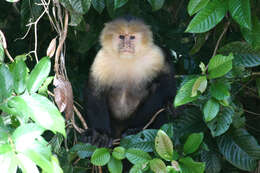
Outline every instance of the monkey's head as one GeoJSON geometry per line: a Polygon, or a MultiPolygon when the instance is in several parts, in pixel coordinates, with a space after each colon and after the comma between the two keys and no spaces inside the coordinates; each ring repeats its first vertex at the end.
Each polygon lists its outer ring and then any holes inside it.
{"type": "Polygon", "coordinates": [[[101,35],[100,39],[102,47],[107,51],[112,51],[114,55],[118,55],[118,57],[123,58],[133,58],[137,56],[139,54],[143,53],[146,48],[148,48],[153,45],[153,42],[152,33],[149,27],[140,20],[136,19],[129,20],[122,18],[120,18],[105,24],[105,27],[102,32],[101,35]]]}

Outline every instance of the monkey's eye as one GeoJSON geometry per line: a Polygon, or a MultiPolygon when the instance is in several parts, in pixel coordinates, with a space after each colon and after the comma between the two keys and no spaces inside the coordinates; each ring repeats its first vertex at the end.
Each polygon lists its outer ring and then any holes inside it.
{"type": "Polygon", "coordinates": [[[130,36],[131,41],[132,40],[135,39],[135,36],[130,36]]]}
{"type": "Polygon", "coordinates": [[[124,40],[125,38],[125,36],[123,35],[119,35],[119,39],[124,40]]]}

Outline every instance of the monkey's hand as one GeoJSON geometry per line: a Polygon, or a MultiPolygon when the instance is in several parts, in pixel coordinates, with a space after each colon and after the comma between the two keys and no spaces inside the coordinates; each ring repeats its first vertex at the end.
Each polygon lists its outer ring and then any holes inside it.
{"type": "Polygon", "coordinates": [[[142,128],[130,128],[126,130],[122,135],[122,137],[125,137],[129,135],[134,135],[142,131],[142,128]]]}
{"type": "Polygon", "coordinates": [[[90,144],[95,146],[99,148],[102,147],[111,148],[112,146],[113,138],[108,134],[104,132],[98,131],[99,130],[92,128],[90,128],[83,132],[82,137],[80,141],[83,142],[90,143],[90,144]]]}

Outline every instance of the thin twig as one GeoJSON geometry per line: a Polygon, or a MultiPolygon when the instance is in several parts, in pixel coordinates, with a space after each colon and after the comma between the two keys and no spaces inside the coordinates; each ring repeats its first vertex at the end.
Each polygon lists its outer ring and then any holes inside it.
{"type": "Polygon", "coordinates": [[[260,116],[260,114],[258,113],[253,112],[245,109],[243,109],[245,113],[246,112],[250,114],[260,116]]]}
{"type": "Polygon", "coordinates": [[[80,120],[85,130],[89,128],[88,127],[83,117],[76,107],[74,105],[73,107],[76,114],[80,120]]]}
{"type": "Polygon", "coordinates": [[[212,57],[214,57],[216,54],[220,43],[224,35],[227,31],[230,24],[230,21],[228,21],[225,26],[224,29],[219,38],[217,41],[216,46],[213,53],[212,57]]]}
{"type": "Polygon", "coordinates": [[[69,11],[65,10],[65,22],[64,22],[65,24],[63,32],[61,35],[58,47],[57,48],[55,56],[55,63],[54,67],[55,73],[58,73],[59,75],[59,59],[63,45],[65,41],[67,35],[68,23],[68,12],[69,11]]]}
{"type": "Polygon", "coordinates": [[[14,62],[13,58],[11,56],[8,51],[7,46],[6,39],[4,34],[0,29],[0,45],[1,43],[7,56],[11,62],[14,62]]]}
{"type": "Polygon", "coordinates": [[[144,130],[150,126],[159,114],[165,110],[165,108],[163,108],[161,109],[155,113],[149,122],[144,126],[143,130],[144,130]]]}

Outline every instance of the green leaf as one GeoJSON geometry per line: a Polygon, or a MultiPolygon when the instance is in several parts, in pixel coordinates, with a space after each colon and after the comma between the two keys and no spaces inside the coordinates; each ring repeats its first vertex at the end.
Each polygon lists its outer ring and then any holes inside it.
{"type": "Polygon", "coordinates": [[[149,129],[147,129],[142,131],[136,135],[130,135],[121,139],[120,144],[122,146],[126,148],[126,149],[133,148],[141,150],[147,152],[152,152],[154,148],[154,144],[155,136],[157,135],[157,131],[159,130],[149,129]]]}
{"type": "Polygon", "coordinates": [[[21,94],[25,90],[26,86],[26,79],[28,76],[27,67],[24,61],[22,60],[17,60],[15,63],[14,68],[12,72],[14,80],[14,87],[15,91],[17,94],[21,94]]]}
{"type": "Polygon", "coordinates": [[[228,3],[229,11],[233,19],[243,27],[247,28],[251,30],[252,25],[251,24],[251,16],[250,1],[248,0],[229,0],[228,3]]]}
{"type": "Polygon", "coordinates": [[[110,154],[108,149],[106,148],[100,148],[96,149],[91,157],[91,163],[97,166],[102,166],[106,165],[109,162],[110,158],[110,154]]]}
{"type": "Polygon", "coordinates": [[[201,144],[203,140],[204,134],[202,133],[194,133],[190,135],[189,136],[186,141],[184,145],[184,146],[183,150],[186,155],[189,154],[193,153],[198,149],[201,144]]]}
{"type": "Polygon", "coordinates": [[[202,118],[203,117],[202,113],[199,108],[195,107],[191,107],[188,109],[184,109],[181,116],[176,120],[174,122],[174,126],[176,129],[176,133],[175,131],[174,136],[179,137],[186,135],[188,135],[191,133],[205,131],[206,127],[204,122],[202,118]]]}
{"type": "Polygon", "coordinates": [[[154,11],[158,10],[162,8],[164,3],[164,0],[148,0],[148,1],[152,7],[153,11],[154,11]]]}
{"type": "Polygon", "coordinates": [[[16,157],[13,152],[7,152],[9,153],[1,154],[0,155],[0,164],[1,172],[6,173],[16,173],[17,171],[17,166],[16,157]]]}
{"type": "Polygon", "coordinates": [[[127,3],[129,1],[127,0],[114,0],[114,8],[116,9],[121,7],[127,3]]]}
{"type": "Polygon", "coordinates": [[[207,123],[208,122],[215,118],[217,115],[219,111],[220,107],[219,103],[213,99],[211,99],[207,101],[203,108],[203,111],[204,119],[207,123]]]}
{"type": "Polygon", "coordinates": [[[141,163],[145,163],[152,159],[150,155],[147,153],[141,150],[136,149],[132,148],[128,149],[127,148],[126,154],[126,158],[133,164],[141,163]]]}
{"type": "Polygon", "coordinates": [[[212,84],[210,88],[210,92],[213,97],[218,100],[224,100],[228,98],[230,96],[229,87],[228,83],[221,80],[219,80],[213,83],[212,84]]]}
{"type": "Polygon", "coordinates": [[[92,157],[91,156],[96,149],[96,147],[91,145],[92,144],[87,143],[83,144],[84,143],[79,143],[75,145],[71,148],[71,150],[69,151],[73,152],[77,152],[78,156],[82,159],[84,159],[88,157],[92,157]]]}
{"type": "Polygon", "coordinates": [[[96,10],[97,10],[100,15],[103,11],[105,7],[105,0],[93,0],[91,1],[93,6],[95,9],[96,10]]]}
{"type": "Polygon", "coordinates": [[[246,28],[241,28],[242,33],[246,41],[252,45],[255,49],[259,49],[260,47],[260,23],[259,19],[255,16],[253,16],[252,25],[252,29],[250,30],[246,28]]]}
{"type": "Polygon", "coordinates": [[[232,68],[233,53],[232,55],[232,53],[228,55],[230,56],[217,55],[211,58],[209,64],[208,63],[208,68],[209,78],[211,79],[220,77],[224,75],[229,72],[232,68]]]}
{"type": "Polygon", "coordinates": [[[39,166],[43,171],[48,172],[53,172],[53,166],[51,162],[51,148],[46,141],[43,140],[43,138],[40,138],[38,140],[40,139],[40,141],[39,141],[35,140],[30,146],[28,145],[22,149],[22,153],[39,166]]]}
{"type": "Polygon", "coordinates": [[[59,161],[57,157],[53,155],[52,157],[51,155],[51,161],[53,168],[53,172],[56,173],[63,173],[63,171],[61,167],[60,166],[59,161]]]}
{"type": "Polygon", "coordinates": [[[32,93],[36,92],[48,76],[50,71],[51,65],[51,63],[49,57],[44,57],[46,58],[42,58],[36,65],[30,74],[28,79],[27,82],[27,88],[30,93],[32,93]]]}
{"type": "Polygon", "coordinates": [[[86,14],[84,13],[88,12],[89,9],[91,5],[91,0],[69,0],[69,1],[71,5],[71,6],[75,12],[82,14],[86,14]]]}
{"type": "Polygon", "coordinates": [[[209,0],[190,0],[188,6],[188,12],[191,17],[193,15],[202,9],[208,4],[209,0]]]}
{"type": "Polygon", "coordinates": [[[234,114],[234,110],[228,107],[224,107],[222,111],[211,121],[208,123],[207,124],[209,128],[211,131],[212,136],[219,136],[226,132],[229,128],[232,122],[232,118],[234,114]]]}
{"type": "Polygon", "coordinates": [[[114,0],[106,0],[106,7],[108,8],[106,8],[110,17],[113,18],[115,16],[114,5],[114,0]]]}
{"type": "Polygon", "coordinates": [[[125,157],[125,152],[126,152],[124,147],[118,146],[119,147],[115,147],[113,150],[112,155],[115,159],[120,160],[124,159],[125,157]]]}
{"type": "Polygon", "coordinates": [[[194,97],[190,96],[192,95],[192,89],[194,85],[194,84],[198,78],[199,77],[194,77],[196,78],[193,78],[185,82],[178,91],[174,101],[174,105],[175,107],[180,106],[187,103],[191,102],[197,99],[198,96],[194,97]]]}
{"type": "Polygon", "coordinates": [[[190,157],[187,157],[179,159],[179,163],[182,171],[182,173],[204,173],[205,167],[205,163],[200,162],[196,162],[190,157]]]}
{"type": "Polygon", "coordinates": [[[22,152],[23,152],[23,150],[28,148],[31,147],[31,143],[33,143],[37,137],[38,139],[44,131],[44,129],[33,123],[28,123],[30,124],[25,124],[20,126],[16,129],[12,135],[12,138],[15,144],[16,150],[22,152]]]}
{"type": "Polygon", "coordinates": [[[156,158],[152,160],[151,159],[149,166],[150,164],[150,168],[153,172],[158,173],[166,173],[166,167],[165,163],[160,159],[156,158]]]}
{"type": "Polygon", "coordinates": [[[4,49],[1,43],[0,44],[0,63],[3,63],[4,62],[5,54],[4,49]]]}
{"type": "Polygon", "coordinates": [[[8,2],[12,2],[10,3],[21,1],[19,0],[6,0],[8,2]]]}
{"type": "Polygon", "coordinates": [[[4,99],[10,96],[11,96],[13,88],[13,77],[6,65],[2,64],[0,64],[0,92],[1,90],[0,95],[0,101],[1,103],[2,99],[4,99]]]}
{"type": "Polygon", "coordinates": [[[219,173],[221,171],[222,167],[221,163],[222,161],[220,154],[213,151],[203,151],[201,154],[201,161],[205,162],[206,166],[205,172],[208,173],[219,173]]]}
{"type": "MultiPolygon", "coordinates": [[[[225,158],[228,161],[233,165],[238,168],[247,171],[251,171],[255,170],[258,161],[255,159],[254,159],[247,154],[233,139],[231,135],[227,134],[224,135],[217,138],[217,142],[219,150],[221,153],[225,158]]],[[[247,141],[242,141],[245,142],[247,141]]]]}
{"type": "Polygon", "coordinates": [[[202,93],[206,90],[207,86],[207,80],[206,76],[200,76],[195,82],[192,88],[192,95],[190,96],[194,97],[197,96],[197,91],[200,91],[202,93]]]}
{"type": "Polygon", "coordinates": [[[9,144],[0,144],[0,154],[4,154],[5,153],[13,151],[12,150],[12,146],[9,144]]]}
{"type": "Polygon", "coordinates": [[[122,161],[116,159],[112,157],[111,157],[110,161],[108,163],[108,169],[110,173],[122,173],[123,168],[122,161]]]}
{"type": "Polygon", "coordinates": [[[66,136],[65,129],[65,121],[61,114],[58,110],[56,106],[45,97],[37,94],[32,94],[31,96],[26,94],[22,94],[24,95],[14,97],[8,101],[8,105],[13,108],[15,108],[18,112],[24,116],[29,116],[38,124],[46,129],[48,129],[54,132],[54,133],[58,132],[66,136]]]}
{"type": "Polygon", "coordinates": [[[49,83],[50,85],[53,80],[54,78],[55,77],[51,76],[47,78],[42,85],[38,90],[38,93],[47,97],[48,95],[48,89],[49,83]]]}
{"type": "Polygon", "coordinates": [[[145,162],[147,163],[138,163],[132,166],[132,168],[131,168],[129,173],[143,173],[145,168],[148,166],[146,165],[150,162],[145,162]]]}
{"type": "Polygon", "coordinates": [[[26,156],[23,154],[19,153],[16,155],[19,167],[21,168],[23,173],[31,173],[31,172],[35,173],[39,173],[39,171],[35,163],[26,156]]]}
{"type": "Polygon", "coordinates": [[[244,129],[242,128],[238,128],[240,129],[236,129],[232,130],[231,134],[232,138],[237,145],[242,149],[251,157],[258,160],[260,157],[260,146],[255,138],[244,129]]]}
{"type": "Polygon", "coordinates": [[[204,8],[197,14],[195,16],[189,24],[185,32],[196,33],[200,33],[208,31],[218,24],[223,18],[225,15],[227,10],[226,7],[226,1],[224,0],[215,0],[208,2],[208,3],[205,8],[204,8]]]}
{"type": "Polygon", "coordinates": [[[164,131],[170,138],[173,138],[174,137],[174,133],[172,132],[174,132],[174,128],[172,123],[167,123],[169,124],[164,124],[160,129],[164,131]]]}
{"type": "Polygon", "coordinates": [[[165,132],[161,130],[159,130],[155,139],[155,149],[156,151],[160,156],[161,157],[166,160],[169,161],[173,160],[173,145],[171,140],[165,132]]]}
{"type": "Polygon", "coordinates": [[[233,60],[234,66],[247,67],[254,67],[260,65],[260,50],[255,49],[249,44],[247,42],[235,41],[236,42],[232,42],[222,47],[218,52],[222,53],[226,55],[230,53],[231,51],[234,55],[234,59],[233,60]]]}

